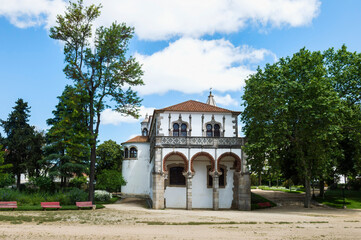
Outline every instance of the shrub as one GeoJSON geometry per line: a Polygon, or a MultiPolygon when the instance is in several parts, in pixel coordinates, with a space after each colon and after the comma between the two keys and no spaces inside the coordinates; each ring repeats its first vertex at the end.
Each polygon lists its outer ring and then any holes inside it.
{"type": "Polygon", "coordinates": [[[351,188],[352,189],[357,191],[361,189],[361,178],[358,178],[350,180],[348,184],[351,188]]]}
{"type": "Polygon", "coordinates": [[[68,192],[66,194],[67,199],[69,200],[69,204],[74,204],[79,201],[86,201],[88,196],[88,194],[83,190],[77,188],[73,188],[68,192]]]}
{"type": "Polygon", "coordinates": [[[19,197],[21,195],[20,192],[9,189],[0,189],[0,201],[16,201],[19,197]]]}
{"type": "Polygon", "coordinates": [[[97,181],[96,188],[102,190],[106,190],[110,192],[118,191],[122,188],[120,187],[126,184],[126,183],[121,174],[122,173],[116,170],[103,170],[102,173],[97,176],[97,181]]]}
{"type": "Polygon", "coordinates": [[[49,192],[51,192],[55,190],[55,187],[53,182],[52,179],[46,176],[40,176],[38,177],[34,177],[30,178],[30,184],[31,182],[34,186],[38,187],[40,191],[49,192]]]}
{"type": "Polygon", "coordinates": [[[282,183],[283,188],[284,187],[289,188],[295,184],[293,183],[292,179],[288,179],[286,180],[282,183]]]}
{"type": "Polygon", "coordinates": [[[71,187],[80,188],[84,189],[86,186],[87,182],[88,182],[86,177],[84,176],[78,176],[80,177],[76,177],[70,180],[70,185],[71,187]]]}
{"type": "Polygon", "coordinates": [[[102,202],[106,202],[108,201],[112,198],[112,194],[106,191],[102,190],[95,190],[94,195],[95,202],[96,201],[102,202]]]}
{"type": "Polygon", "coordinates": [[[0,188],[1,188],[5,187],[10,186],[15,183],[15,179],[13,175],[14,174],[4,173],[0,173],[0,188]]]}

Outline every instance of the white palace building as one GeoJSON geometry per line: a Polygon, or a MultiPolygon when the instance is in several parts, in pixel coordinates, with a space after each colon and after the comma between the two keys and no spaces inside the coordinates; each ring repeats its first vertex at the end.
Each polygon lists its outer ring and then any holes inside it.
{"type": "Polygon", "coordinates": [[[133,138],[123,143],[125,157],[122,164],[122,174],[127,183],[122,189],[123,194],[147,195],[151,198],[153,209],[174,208],[190,209],[195,208],[215,209],[229,209],[250,210],[251,203],[250,178],[244,154],[241,148],[244,144],[245,139],[238,136],[238,115],[241,113],[217,107],[211,92],[206,103],[191,100],[161,109],[156,109],[152,116],[147,116],[141,123],[141,135],[133,138]]]}

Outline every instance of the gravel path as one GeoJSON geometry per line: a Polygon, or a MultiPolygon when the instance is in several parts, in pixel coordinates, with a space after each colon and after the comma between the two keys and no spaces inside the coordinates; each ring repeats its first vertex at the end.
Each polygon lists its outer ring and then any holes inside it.
{"type": "MultiPolygon", "coordinates": [[[[159,210],[153,210],[144,207],[144,200],[126,199],[117,204],[106,205],[105,209],[96,210],[58,211],[28,211],[24,212],[16,211],[0,211],[0,235],[0,239],[57,239],[61,240],[70,239],[204,239],[208,240],[231,239],[315,239],[336,239],[345,240],[361,239],[361,211],[344,209],[336,209],[316,208],[306,209],[296,204],[285,205],[278,207],[247,212],[230,210],[215,211],[207,210],[194,210],[190,211],[173,209],[159,210]],[[36,218],[46,217],[55,220],[41,222],[33,220],[17,223],[8,218],[19,219],[26,215],[36,218]]],[[[281,194],[264,193],[276,201],[284,201],[281,194]]]]}

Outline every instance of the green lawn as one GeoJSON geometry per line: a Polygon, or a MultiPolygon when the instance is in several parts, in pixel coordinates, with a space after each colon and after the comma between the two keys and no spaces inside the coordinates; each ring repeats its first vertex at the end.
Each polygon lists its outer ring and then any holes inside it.
{"type": "Polygon", "coordinates": [[[257,186],[252,186],[252,189],[256,189],[257,188],[262,190],[266,190],[279,191],[291,193],[300,193],[304,192],[304,188],[299,186],[293,186],[292,185],[291,190],[287,188],[283,187],[279,187],[273,186],[272,187],[266,186],[261,186],[255,187],[257,186]]]}
{"type": "MultiPolygon", "coordinates": [[[[342,192],[341,188],[336,190],[327,190],[325,193],[325,197],[324,199],[317,197],[316,200],[321,203],[331,207],[339,208],[343,208],[343,201],[342,192]]],[[[361,191],[347,190],[345,190],[345,203],[347,208],[350,209],[361,209],[361,191]]]]}
{"type": "Polygon", "coordinates": [[[251,209],[253,210],[257,209],[270,208],[268,207],[261,207],[257,204],[260,203],[270,202],[271,206],[272,207],[276,206],[276,204],[269,200],[259,195],[252,193],[251,194],[251,209]]]}

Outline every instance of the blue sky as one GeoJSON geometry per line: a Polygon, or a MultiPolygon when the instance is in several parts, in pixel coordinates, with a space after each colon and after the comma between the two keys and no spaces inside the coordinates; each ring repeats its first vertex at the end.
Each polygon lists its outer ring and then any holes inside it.
{"type": "MultiPolygon", "coordinates": [[[[155,108],[161,108],[191,99],[205,102],[212,86],[218,106],[239,111],[244,80],[259,66],[273,62],[279,58],[291,55],[303,47],[313,50],[324,50],[332,47],[339,48],[345,43],[349,50],[361,52],[361,0],[338,1],[334,0],[255,0],[251,1],[241,0],[228,1],[222,0],[159,0],[155,1],[139,0],[102,0],[102,15],[95,24],[108,26],[112,21],[124,22],[135,27],[135,36],[131,42],[129,52],[143,64],[145,86],[136,89],[143,99],[142,114],[149,113],[155,108]]],[[[62,45],[49,38],[49,27],[53,25],[56,14],[62,14],[67,1],[59,0],[0,0],[0,79],[1,83],[0,100],[0,119],[6,119],[17,99],[22,97],[31,107],[30,123],[41,130],[47,130],[46,119],[50,118],[65,85],[73,83],[64,77],[62,70],[64,66],[62,45]]],[[[100,141],[112,139],[120,143],[140,133],[140,121],[118,115],[107,109],[103,114],[100,132],[100,141]]],[[[99,0],[85,0],[86,4],[99,3],[99,0]]]]}

